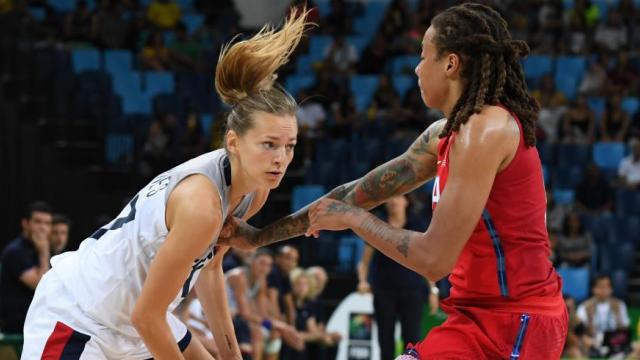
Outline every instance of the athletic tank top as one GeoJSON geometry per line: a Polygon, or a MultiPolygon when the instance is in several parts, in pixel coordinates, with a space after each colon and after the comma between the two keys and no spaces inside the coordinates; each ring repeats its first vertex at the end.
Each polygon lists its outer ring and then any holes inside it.
{"type": "MultiPolygon", "coordinates": [[[[243,266],[241,275],[245,277],[246,281],[250,286],[245,293],[246,300],[255,300],[259,292],[261,283],[259,281],[255,281],[252,285],[251,283],[249,274],[250,274],[250,266],[243,266]]],[[[239,311],[238,306],[238,302],[236,298],[235,294],[228,280],[228,275],[225,275],[225,287],[227,295],[227,299],[230,312],[233,317],[239,311]]]]}
{"type": "MultiPolygon", "coordinates": [[[[130,320],[136,301],[140,294],[150,266],[158,250],[164,243],[168,233],[165,221],[166,204],[172,191],[182,180],[191,175],[198,174],[206,176],[216,187],[220,195],[223,219],[228,216],[231,179],[231,170],[228,156],[223,148],[197,157],[159,175],[135,195],[116,218],[83,241],[77,251],[67,252],[52,258],[52,268],[75,298],[86,315],[103,325],[129,336],[138,337],[137,333],[130,320]]],[[[210,242],[208,249],[193,262],[192,269],[184,284],[167,310],[171,313],[194,286],[200,272],[214,256],[217,234],[210,242]]],[[[244,197],[233,214],[238,217],[244,216],[254,197],[253,193],[244,197]]]]}
{"type": "MultiPolygon", "coordinates": [[[[450,300],[455,304],[503,308],[514,311],[551,312],[562,311],[561,282],[549,259],[550,250],[546,224],[546,198],[541,164],[536,147],[526,147],[521,124],[515,114],[511,113],[520,128],[520,142],[515,156],[507,167],[497,174],[481,217],[461,253],[449,277],[452,287],[450,300]]],[[[449,154],[457,133],[452,133],[439,141],[438,149],[437,172],[432,197],[432,205],[435,212],[441,194],[445,192],[450,163],[449,154]]]]}

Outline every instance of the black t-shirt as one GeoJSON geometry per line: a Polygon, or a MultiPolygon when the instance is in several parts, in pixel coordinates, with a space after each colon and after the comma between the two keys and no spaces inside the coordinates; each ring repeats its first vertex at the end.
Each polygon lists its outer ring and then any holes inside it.
{"type": "Polygon", "coordinates": [[[279,293],[278,298],[279,307],[281,312],[286,314],[286,308],[284,300],[284,296],[292,292],[292,288],[290,280],[288,275],[282,273],[278,267],[274,266],[267,278],[267,284],[269,289],[273,288],[277,289],[279,293]]]}
{"type": "Polygon", "coordinates": [[[307,321],[311,318],[316,318],[316,322],[317,320],[315,311],[316,309],[315,304],[310,301],[305,300],[301,306],[296,306],[296,317],[295,326],[297,330],[302,331],[307,331],[307,321]]]}
{"type": "Polygon", "coordinates": [[[38,253],[31,242],[22,236],[19,237],[10,242],[4,250],[0,262],[2,265],[0,280],[0,327],[5,330],[10,331],[21,331],[27,311],[34,294],[34,290],[24,284],[19,278],[26,271],[39,265],[38,253]]]}

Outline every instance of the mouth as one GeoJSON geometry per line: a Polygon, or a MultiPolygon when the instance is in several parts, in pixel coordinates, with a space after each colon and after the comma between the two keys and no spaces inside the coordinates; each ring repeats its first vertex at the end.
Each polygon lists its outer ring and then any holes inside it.
{"type": "Polygon", "coordinates": [[[279,178],[283,173],[279,171],[270,171],[272,172],[268,172],[266,173],[270,176],[269,177],[275,178],[279,178]]]}

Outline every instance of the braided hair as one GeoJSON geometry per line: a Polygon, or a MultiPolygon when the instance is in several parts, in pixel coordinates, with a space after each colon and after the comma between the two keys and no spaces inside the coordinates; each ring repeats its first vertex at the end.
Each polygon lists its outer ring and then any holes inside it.
{"type": "Polygon", "coordinates": [[[515,113],[521,122],[527,147],[535,145],[535,123],[538,117],[539,106],[534,98],[528,94],[520,59],[529,54],[529,47],[524,41],[512,40],[505,21],[498,12],[484,5],[471,3],[467,3],[446,9],[434,18],[431,25],[437,30],[433,41],[440,57],[446,52],[456,53],[461,57],[462,67],[461,75],[467,82],[464,90],[454,107],[439,137],[447,136],[454,131],[459,131],[461,125],[467,122],[470,116],[481,111],[484,105],[502,104],[515,113]]]}

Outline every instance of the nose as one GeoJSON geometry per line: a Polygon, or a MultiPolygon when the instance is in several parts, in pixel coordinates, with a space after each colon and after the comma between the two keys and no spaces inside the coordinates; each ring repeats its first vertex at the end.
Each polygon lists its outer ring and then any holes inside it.
{"type": "Polygon", "coordinates": [[[274,163],[279,164],[281,164],[286,156],[286,148],[284,147],[280,147],[276,152],[276,153],[273,160],[274,160],[274,163]]]}
{"type": "Polygon", "coordinates": [[[420,63],[417,64],[414,70],[414,71],[417,77],[418,76],[419,78],[420,68],[420,63]]]}

